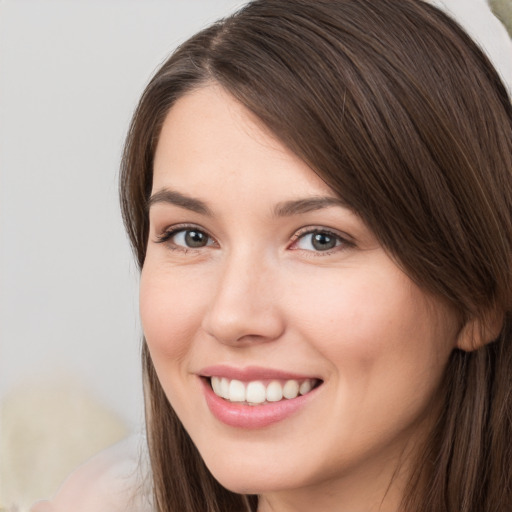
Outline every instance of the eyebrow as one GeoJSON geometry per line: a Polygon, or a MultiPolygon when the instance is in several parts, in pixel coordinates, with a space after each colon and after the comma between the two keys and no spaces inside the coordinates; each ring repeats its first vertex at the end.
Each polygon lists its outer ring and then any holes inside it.
{"type": "Polygon", "coordinates": [[[191,197],[178,192],[170,190],[165,188],[158,191],[150,197],[147,203],[147,210],[156,203],[166,203],[178,206],[192,211],[202,215],[212,216],[212,212],[204,202],[196,198],[191,197]]]}
{"type": "MultiPolygon", "coordinates": [[[[339,198],[328,196],[313,197],[291,200],[278,203],[273,210],[274,217],[285,217],[302,214],[334,206],[347,208],[347,204],[339,198]]],[[[166,203],[181,207],[205,216],[213,216],[212,211],[204,201],[181,193],[164,188],[154,193],[149,199],[147,203],[147,209],[158,203],[166,203]]]]}
{"type": "Polygon", "coordinates": [[[347,204],[339,198],[327,196],[323,197],[313,197],[295,200],[292,200],[278,203],[274,209],[274,215],[280,217],[292,216],[326,208],[333,206],[335,206],[347,208],[347,204]]]}

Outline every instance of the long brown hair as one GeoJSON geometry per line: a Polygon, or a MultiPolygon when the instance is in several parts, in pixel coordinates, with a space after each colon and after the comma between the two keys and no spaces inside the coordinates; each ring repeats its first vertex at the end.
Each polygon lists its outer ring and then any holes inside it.
{"type": "MultiPolygon", "coordinates": [[[[189,39],[167,60],[148,85],[135,112],[126,142],[121,174],[121,201],[125,224],[141,269],[144,263],[148,232],[147,200],[151,191],[153,158],[163,120],[176,99],[209,81],[218,83],[260,119],[286,145],[305,161],[369,226],[396,261],[419,286],[450,304],[459,314],[463,325],[478,319],[483,326],[489,318],[499,319],[500,327],[490,339],[489,328],[475,333],[475,350],[453,351],[439,395],[443,405],[425,449],[420,455],[403,503],[403,510],[419,512],[502,512],[512,510],[512,260],[512,107],[507,92],[489,61],[456,23],[435,8],[418,0],[257,0],[189,39]]],[[[228,492],[212,477],[166,398],[144,342],[143,353],[148,438],[157,511],[215,512],[256,510],[258,499],[228,492]]]]}

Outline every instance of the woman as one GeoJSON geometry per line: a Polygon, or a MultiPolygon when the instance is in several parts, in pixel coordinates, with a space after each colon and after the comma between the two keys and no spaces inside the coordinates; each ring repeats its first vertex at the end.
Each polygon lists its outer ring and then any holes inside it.
{"type": "Polygon", "coordinates": [[[156,511],[274,511],[485,512],[510,510],[512,504],[511,439],[512,331],[511,316],[512,182],[512,107],[506,90],[488,59],[452,20],[430,5],[414,0],[305,1],[259,0],[191,38],[162,66],[148,86],[135,113],[127,141],[121,175],[121,200],[126,225],[141,271],[141,315],[145,336],[143,349],[148,443],[156,511]]]}

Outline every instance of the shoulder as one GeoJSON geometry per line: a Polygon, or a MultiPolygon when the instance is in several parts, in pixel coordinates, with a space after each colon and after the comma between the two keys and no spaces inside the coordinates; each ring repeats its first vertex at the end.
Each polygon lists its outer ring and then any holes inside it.
{"type": "Polygon", "coordinates": [[[30,512],[85,512],[152,512],[150,503],[147,478],[148,474],[143,438],[133,437],[119,443],[95,456],[71,474],[51,501],[39,502],[32,507],[30,512]]]}

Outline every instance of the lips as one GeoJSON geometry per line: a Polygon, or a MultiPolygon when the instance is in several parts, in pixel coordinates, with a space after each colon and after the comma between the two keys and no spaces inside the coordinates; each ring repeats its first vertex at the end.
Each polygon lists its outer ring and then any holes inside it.
{"type": "Polygon", "coordinates": [[[315,377],[292,374],[286,372],[254,367],[240,369],[224,366],[216,366],[203,369],[200,374],[204,389],[207,405],[214,416],[219,420],[227,425],[241,428],[262,428],[285,419],[301,409],[315,395],[318,388],[322,384],[322,380],[315,377]]]}

